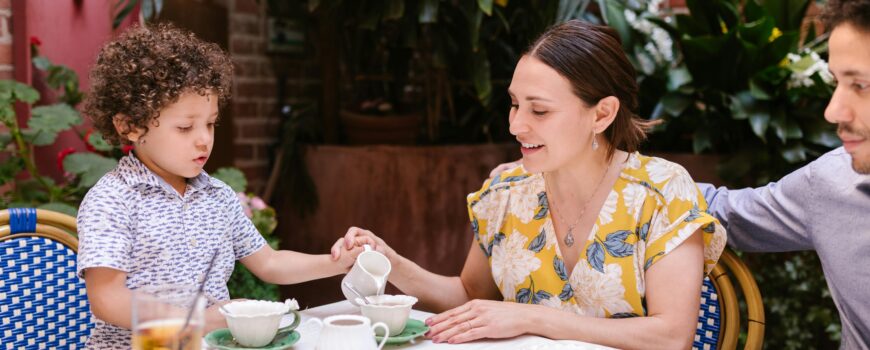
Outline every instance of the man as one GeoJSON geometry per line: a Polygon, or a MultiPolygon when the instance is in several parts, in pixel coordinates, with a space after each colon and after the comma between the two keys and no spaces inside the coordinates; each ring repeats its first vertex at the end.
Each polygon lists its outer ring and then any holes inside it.
{"type": "Polygon", "coordinates": [[[837,86],[825,113],[825,120],[837,124],[843,147],[833,150],[804,167],[763,188],[732,190],[699,184],[710,205],[709,210],[727,228],[729,245],[739,250],[755,252],[772,252],[815,250],[820,258],[827,282],[840,314],[842,325],[842,349],[870,349],[870,288],[865,287],[870,283],[870,177],[870,71],[870,0],[830,0],[823,16],[827,26],[833,29],[829,41],[829,69],[837,80],[837,86]]]}
{"type": "MultiPolygon", "coordinates": [[[[802,168],[765,187],[730,190],[724,187],[717,189],[708,184],[699,184],[709,204],[709,211],[727,228],[729,244],[736,249],[753,252],[774,252],[815,250],[820,258],[826,279],[839,312],[842,325],[841,349],[870,349],[870,288],[866,287],[870,282],[870,0],[830,0],[823,15],[825,23],[832,31],[829,41],[829,69],[839,82],[825,112],[825,120],[838,125],[838,135],[843,142],[843,147],[833,150],[802,168]]],[[[493,170],[493,175],[516,164],[508,162],[493,170]]]]}

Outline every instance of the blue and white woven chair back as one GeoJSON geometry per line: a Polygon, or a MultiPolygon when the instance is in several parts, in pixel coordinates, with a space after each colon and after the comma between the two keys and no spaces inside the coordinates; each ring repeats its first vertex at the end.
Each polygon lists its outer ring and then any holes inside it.
{"type": "Polygon", "coordinates": [[[709,277],[704,277],[701,293],[701,303],[699,312],[698,321],[693,343],[693,349],[700,350],[712,350],[717,349],[721,328],[721,310],[718,293],[715,286],[709,277]]]}
{"type": "Polygon", "coordinates": [[[13,236],[0,241],[0,319],[0,350],[37,349],[83,349],[91,328],[91,316],[84,283],[76,276],[76,252],[71,248],[49,238],[14,234],[21,232],[33,232],[35,225],[35,210],[32,221],[25,219],[25,229],[9,217],[13,236]]]}

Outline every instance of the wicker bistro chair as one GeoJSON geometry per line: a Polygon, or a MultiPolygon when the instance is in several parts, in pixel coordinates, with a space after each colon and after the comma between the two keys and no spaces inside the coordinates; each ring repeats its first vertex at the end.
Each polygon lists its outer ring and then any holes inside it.
{"type": "Polygon", "coordinates": [[[706,350],[719,349],[731,350],[736,349],[741,328],[741,317],[737,297],[737,293],[729,277],[729,272],[737,281],[747,305],[747,334],[745,349],[758,350],[762,348],[764,333],[764,312],[762,298],[758,287],[749,269],[730,249],[726,248],[721,257],[719,262],[704,280],[702,288],[701,305],[699,312],[698,323],[692,349],[706,350]]]}
{"type": "Polygon", "coordinates": [[[91,328],[91,316],[84,283],[76,275],[76,258],[78,241],[72,233],[76,232],[76,219],[67,215],[42,209],[22,208],[13,208],[0,211],[0,309],[0,350],[37,349],[83,349],[91,328]]]}

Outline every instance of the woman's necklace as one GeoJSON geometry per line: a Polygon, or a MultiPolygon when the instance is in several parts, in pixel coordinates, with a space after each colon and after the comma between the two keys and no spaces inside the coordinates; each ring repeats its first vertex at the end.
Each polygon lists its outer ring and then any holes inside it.
{"type": "MultiPolygon", "coordinates": [[[[610,168],[610,162],[607,166],[598,183],[589,197],[584,203],[579,212],[579,215],[573,223],[568,224],[562,215],[560,211],[556,211],[556,216],[562,224],[568,226],[568,231],[563,240],[563,241],[567,247],[572,247],[575,242],[573,230],[583,217],[588,204],[598,191],[604,179],[609,172],[610,168]]],[[[549,190],[548,182],[545,177],[545,189],[548,194],[552,194],[553,192],[549,190]]]]}

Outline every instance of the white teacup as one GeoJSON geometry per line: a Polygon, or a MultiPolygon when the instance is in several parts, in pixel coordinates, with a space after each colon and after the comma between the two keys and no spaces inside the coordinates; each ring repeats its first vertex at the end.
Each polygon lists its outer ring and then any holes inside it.
{"type": "Polygon", "coordinates": [[[368,245],[364,245],[365,251],[359,254],[352,268],[345,276],[342,281],[341,289],[347,300],[355,305],[359,305],[355,300],[358,296],[346,287],[344,283],[348,283],[364,296],[371,296],[383,294],[391,268],[391,264],[388,258],[380,252],[375,251],[368,245]]]}
{"type": "Polygon", "coordinates": [[[370,320],[365,317],[357,315],[334,315],[326,318],[322,320],[315,318],[309,320],[318,323],[322,326],[321,332],[315,350],[380,350],[384,345],[389,338],[385,336],[379,344],[375,342],[373,331],[379,328],[389,332],[388,326],[383,323],[376,323],[372,326],[370,320]]]}
{"type": "MultiPolygon", "coordinates": [[[[359,297],[357,301],[360,305],[362,315],[369,318],[373,323],[382,322],[388,326],[390,336],[395,336],[403,332],[405,327],[413,305],[418,301],[416,297],[404,295],[380,295],[367,298],[370,304],[365,304],[359,297]]],[[[375,330],[377,335],[383,336],[384,332],[381,330],[375,330]]]]}
{"type": "Polygon", "coordinates": [[[236,342],[245,347],[261,347],[271,343],[277,334],[291,331],[299,325],[300,317],[298,310],[298,305],[294,299],[288,299],[284,303],[269,301],[256,300],[234,301],[222,306],[219,310],[225,317],[230,331],[236,342]],[[283,316],[289,313],[294,314],[294,322],[288,326],[279,328],[280,322],[283,316]]]}

